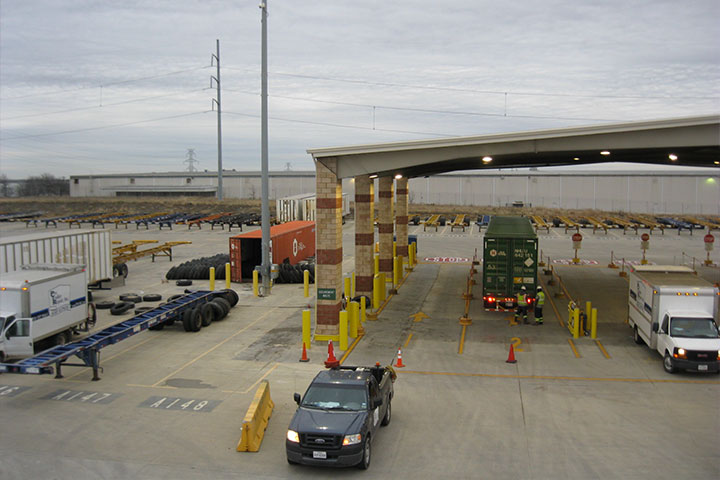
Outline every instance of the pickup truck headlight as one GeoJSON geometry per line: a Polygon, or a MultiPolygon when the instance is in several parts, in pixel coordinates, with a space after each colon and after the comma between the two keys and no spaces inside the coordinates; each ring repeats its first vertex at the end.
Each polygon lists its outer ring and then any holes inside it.
{"type": "Polygon", "coordinates": [[[297,432],[292,430],[288,430],[287,433],[287,440],[294,443],[299,443],[299,436],[297,432]]]}
{"type": "Polygon", "coordinates": [[[352,445],[361,443],[362,439],[361,434],[354,434],[352,435],[348,435],[344,436],[343,442],[343,446],[352,445]]]}

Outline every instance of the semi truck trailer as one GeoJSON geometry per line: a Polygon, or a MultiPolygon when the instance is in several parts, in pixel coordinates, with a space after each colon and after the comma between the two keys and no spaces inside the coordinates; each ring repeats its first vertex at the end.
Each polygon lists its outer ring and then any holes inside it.
{"type": "Polygon", "coordinates": [[[679,370],[720,373],[720,336],[718,332],[718,308],[720,301],[719,289],[700,277],[690,268],[682,266],[636,266],[629,274],[628,322],[633,331],[636,344],[645,344],[663,357],[663,366],[666,372],[673,373],[679,370]]]}

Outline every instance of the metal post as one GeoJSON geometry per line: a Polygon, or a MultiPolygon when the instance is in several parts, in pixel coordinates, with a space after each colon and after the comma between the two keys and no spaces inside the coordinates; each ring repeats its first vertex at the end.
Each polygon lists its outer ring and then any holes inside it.
{"type": "Polygon", "coordinates": [[[216,76],[214,78],[216,82],[217,92],[217,99],[214,99],[214,102],[217,106],[217,126],[218,134],[217,132],[218,152],[218,184],[217,199],[221,201],[223,197],[222,160],[222,138],[221,115],[221,96],[220,73],[220,63],[219,40],[218,38],[216,41],[216,54],[212,55],[212,59],[216,62],[216,76]]]}
{"type": "Polygon", "coordinates": [[[267,0],[263,0],[260,6],[262,14],[261,71],[261,163],[262,170],[261,183],[261,219],[262,241],[262,259],[261,270],[263,294],[270,295],[270,261],[269,257],[270,235],[269,193],[268,156],[268,102],[267,79],[267,0]]]}

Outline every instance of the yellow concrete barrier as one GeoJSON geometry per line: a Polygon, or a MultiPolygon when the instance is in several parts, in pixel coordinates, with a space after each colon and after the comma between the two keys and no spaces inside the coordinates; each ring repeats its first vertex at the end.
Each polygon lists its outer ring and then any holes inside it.
{"type": "Polygon", "coordinates": [[[242,427],[242,435],[237,447],[237,451],[242,452],[258,452],[274,406],[270,396],[269,382],[265,379],[260,385],[250,406],[245,416],[242,427]]]}
{"type": "Polygon", "coordinates": [[[230,289],[231,279],[231,265],[228,261],[225,265],[225,279],[226,289],[230,289]]]}
{"type": "Polygon", "coordinates": [[[209,277],[210,283],[209,287],[211,291],[215,291],[215,267],[210,267],[209,270],[209,277]]]}
{"type": "Polygon", "coordinates": [[[304,270],[303,274],[304,292],[304,296],[305,298],[309,297],[309,270],[304,270]]]}
{"type": "Polygon", "coordinates": [[[348,349],[348,313],[345,309],[339,312],[339,349],[344,351],[348,349]]]}
{"type": "Polygon", "coordinates": [[[302,313],[302,340],[308,350],[311,348],[311,310],[305,309],[302,313]]]}

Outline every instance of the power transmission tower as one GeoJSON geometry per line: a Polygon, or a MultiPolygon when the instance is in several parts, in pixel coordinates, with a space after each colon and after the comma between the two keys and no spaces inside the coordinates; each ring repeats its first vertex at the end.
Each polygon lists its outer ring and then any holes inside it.
{"type": "Polygon", "coordinates": [[[222,140],[221,117],[221,95],[220,72],[220,63],[219,38],[216,42],[216,54],[211,54],[211,65],[215,62],[217,67],[216,76],[211,76],[211,89],[214,79],[217,89],[216,94],[218,98],[213,98],[212,102],[213,110],[216,104],[217,106],[217,140],[218,146],[217,150],[218,154],[218,185],[217,196],[218,200],[223,200],[223,189],[222,166],[222,140]]]}
{"type": "Polygon", "coordinates": [[[195,163],[199,164],[199,161],[195,159],[195,155],[194,148],[189,148],[187,152],[187,157],[185,161],[182,163],[187,163],[188,165],[187,171],[189,172],[193,172],[197,171],[197,170],[194,165],[195,163]]]}
{"type": "Polygon", "coordinates": [[[285,167],[285,171],[291,171],[292,169],[292,164],[290,162],[286,162],[285,167]]]}

